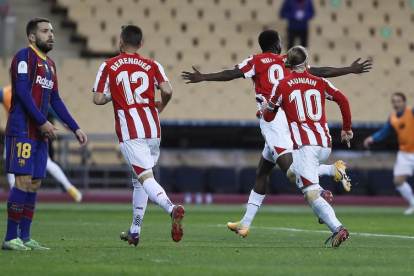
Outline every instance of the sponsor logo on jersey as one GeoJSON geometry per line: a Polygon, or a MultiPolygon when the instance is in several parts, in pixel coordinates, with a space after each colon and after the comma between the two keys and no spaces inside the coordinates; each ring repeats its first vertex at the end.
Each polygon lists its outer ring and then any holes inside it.
{"type": "Polygon", "coordinates": [[[38,63],[38,67],[42,67],[43,65],[44,64],[38,63]]]}
{"type": "Polygon", "coordinates": [[[51,80],[46,79],[48,78],[42,78],[41,76],[37,76],[36,80],[36,84],[39,84],[43,87],[41,88],[52,89],[54,85],[54,82],[51,80]]]}
{"type": "Polygon", "coordinates": [[[23,74],[27,74],[28,72],[28,66],[26,62],[24,61],[20,61],[18,65],[18,73],[21,74],[19,73],[23,74]]]}

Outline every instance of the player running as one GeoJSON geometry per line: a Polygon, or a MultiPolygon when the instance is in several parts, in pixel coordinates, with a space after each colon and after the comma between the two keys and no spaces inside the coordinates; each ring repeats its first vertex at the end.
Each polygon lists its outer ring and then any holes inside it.
{"type": "MultiPolygon", "coordinates": [[[[48,157],[46,166],[46,170],[57,180],[76,202],[82,202],[82,194],[75,186],[71,184],[69,180],[63,171],[58,164],[53,161],[50,157],[48,152],[48,157]]],[[[11,96],[12,92],[11,85],[9,85],[0,90],[0,103],[2,103],[6,110],[6,112],[8,115],[10,110],[11,104],[11,96]]],[[[15,183],[15,178],[14,174],[7,173],[7,178],[11,190],[15,183]]],[[[57,115],[51,107],[48,112],[53,116],[51,117],[57,118],[63,125],[64,123],[57,115]]],[[[6,148],[4,151],[4,159],[6,159],[6,148]]]]}
{"type": "MultiPolygon", "coordinates": [[[[246,212],[242,220],[234,223],[228,223],[228,227],[243,237],[246,237],[249,233],[249,228],[264,199],[268,183],[269,176],[276,163],[279,165],[280,169],[286,173],[292,162],[292,149],[293,145],[290,136],[285,114],[281,109],[275,121],[268,123],[263,120],[260,109],[260,105],[270,99],[273,86],[281,79],[290,74],[290,71],[284,67],[284,61],[286,57],[280,55],[282,46],[279,34],[273,30],[265,30],[259,36],[258,41],[262,50],[262,54],[252,55],[234,68],[225,70],[215,73],[203,74],[194,67],[193,68],[195,72],[183,72],[181,77],[189,83],[196,83],[204,81],[229,81],[239,78],[252,78],[253,83],[256,95],[256,101],[259,109],[256,115],[260,120],[260,126],[262,134],[265,140],[265,145],[258,166],[255,185],[249,197],[246,212]]],[[[369,60],[359,63],[357,58],[350,67],[337,68],[329,67],[323,67],[319,68],[313,67],[309,69],[311,74],[322,77],[333,77],[340,76],[352,73],[357,74],[368,72],[371,68],[371,64],[369,60]]],[[[350,192],[350,183],[345,171],[345,165],[342,161],[338,161],[332,165],[321,165],[319,168],[319,174],[333,176],[335,181],[340,181],[346,190],[350,192]]],[[[320,191],[328,201],[331,192],[324,190],[320,191]]]]}
{"type": "Polygon", "coordinates": [[[121,233],[121,239],[137,246],[139,242],[141,227],[147,204],[148,197],[155,203],[163,208],[172,217],[172,226],[171,235],[174,242],[179,242],[183,236],[182,221],[184,214],[184,208],[180,205],[173,205],[163,189],[154,178],[152,170],[158,160],[160,152],[159,148],[161,135],[158,113],[162,112],[172,97],[172,88],[162,66],[158,62],[141,57],[137,52],[142,45],[142,32],[139,27],[132,25],[122,26],[119,45],[120,55],[105,61],[100,67],[94,87],[93,102],[98,105],[104,105],[112,100],[114,109],[115,121],[115,128],[123,155],[133,173],[132,181],[134,186],[133,201],[133,221],[129,230],[121,233]],[[155,101],[155,93],[154,86],[161,90],[161,101],[155,101]]]}
{"type": "Polygon", "coordinates": [[[292,73],[285,78],[276,83],[272,91],[272,97],[263,115],[265,121],[272,122],[283,107],[287,119],[293,145],[293,162],[288,170],[286,175],[292,183],[296,183],[303,193],[314,213],[326,223],[333,233],[332,237],[328,239],[326,243],[332,238],[332,247],[337,247],[349,237],[349,233],[338,220],[333,209],[320,195],[319,191],[320,187],[319,182],[318,168],[329,156],[331,152],[331,139],[325,113],[325,99],[334,101],[339,105],[343,119],[341,138],[350,148],[350,141],[353,136],[351,129],[351,112],[347,98],[327,80],[312,75],[307,71],[308,57],[306,49],[301,46],[295,46],[288,51],[285,67],[291,69],[292,73]]]}
{"type": "Polygon", "coordinates": [[[15,174],[15,184],[10,193],[7,204],[8,214],[7,231],[5,239],[2,245],[2,249],[11,250],[48,250],[49,248],[40,246],[36,241],[30,238],[30,230],[35,208],[37,192],[41,183],[41,179],[46,176],[46,166],[48,154],[48,139],[53,140],[57,139],[56,130],[59,129],[46,120],[50,104],[59,116],[74,133],[79,142],[81,148],[87,143],[87,137],[79,127],[69,113],[59,95],[55,64],[46,54],[53,49],[54,41],[53,29],[48,18],[34,18],[27,23],[26,33],[30,43],[29,47],[20,50],[15,56],[11,63],[12,81],[12,102],[6,130],[6,172],[15,174]],[[18,236],[18,226],[21,230],[18,236]]]}
{"type": "Polygon", "coordinates": [[[367,137],[364,141],[364,146],[369,150],[370,145],[385,140],[390,134],[392,128],[397,133],[399,145],[399,149],[395,166],[394,167],[394,183],[397,190],[401,195],[409,204],[409,208],[403,212],[406,215],[410,215],[414,214],[414,196],[412,188],[407,181],[408,176],[412,176],[414,168],[414,107],[406,105],[406,97],[402,92],[397,92],[393,94],[391,99],[394,111],[383,128],[371,136],[367,137]]]}

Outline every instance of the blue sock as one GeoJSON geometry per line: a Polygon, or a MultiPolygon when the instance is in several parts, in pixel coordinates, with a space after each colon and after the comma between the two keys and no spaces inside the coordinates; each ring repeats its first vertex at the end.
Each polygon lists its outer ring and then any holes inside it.
{"type": "Polygon", "coordinates": [[[23,209],[24,204],[26,199],[27,192],[21,190],[13,187],[9,195],[7,205],[8,212],[7,231],[5,241],[9,241],[18,237],[17,232],[18,227],[21,220],[23,209]]]}
{"type": "Polygon", "coordinates": [[[27,192],[27,194],[23,209],[22,215],[19,227],[21,231],[20,234],[20,238],[25,242],[30,240],[30,229],[34,214],[37,193],[27,192]]]}

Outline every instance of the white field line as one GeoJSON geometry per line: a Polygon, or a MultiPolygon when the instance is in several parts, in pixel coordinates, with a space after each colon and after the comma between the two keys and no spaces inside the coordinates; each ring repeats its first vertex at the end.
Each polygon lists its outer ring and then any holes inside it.
{"type": "MultiPolygon", "coordinates": [[[[300,229],[294,228],[272,227],[250,227],[252,228],[261,229],[276,230],[292,232],[308,232],[315,233],[332,234],[332,232],[330,231],[316,230],[300,229]]],[[[376,237],[397,238],[408,239],[414,239],[414,236],[396,235],[383,234],[365,233],[350,232],[351,235],[367,236],[376,237]]],[[[222,227],[227,225],[217,224],[216,227],[222,227]]]]}

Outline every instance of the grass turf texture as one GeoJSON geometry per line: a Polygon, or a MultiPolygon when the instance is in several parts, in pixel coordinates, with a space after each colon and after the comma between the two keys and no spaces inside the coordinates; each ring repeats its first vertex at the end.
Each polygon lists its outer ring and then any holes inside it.
{"type": "MultiPolygon", "coordinates": [[[[226,228],[225,222],[239,220],[244,212],[243,206],[186,206],[183,240],[177,244],[172,241],[170,235],[170,217],[158,206],[150,205],[145,216],[140,244],[137,248],[119,239],[119,233],[129,228],[132,217],[130,205],[108,204],[50,204],[42,203],[38,205],[32,229],[32,236],[42,245],[50,247],[52,251],[44,252],[37,251],[21,252],[0,250],[0,267],[3,275],[131,275],[229,275],[233,274],[252,275],[414,275],[413,251],[414,239],[385,237],[363,236],[354,233],[367,233],[414,236],[413,225],[414,217],[402,216],[403,208],[367,207],[336,207],[338,218],[350,229],[351,237],[337,250],[324,245],[325,240],[329,237],[329,233],[309,232],[298,232],[276,229],[275,227],[295,228],[309,230],[328,230],[325,225],[319,225],[316,218],[307,206],[263,206],[256,217],[249,236],[245,239],[240,238],[226,228]]],[[[1,203],[0,227],[3,237],[6,227],[6,214],[5,203],[1,203]]]]}

